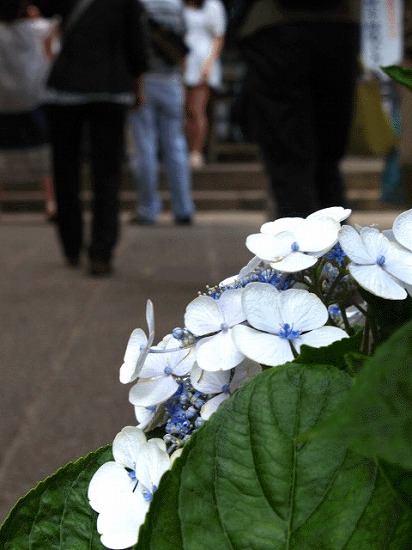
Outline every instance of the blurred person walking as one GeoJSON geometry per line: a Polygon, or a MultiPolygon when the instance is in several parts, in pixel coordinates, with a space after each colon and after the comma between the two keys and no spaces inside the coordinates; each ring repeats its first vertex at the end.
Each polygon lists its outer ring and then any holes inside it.
{"type": "Polygon", "coordinates": [[[56,218],[56,205],[51,174],[50,151],[45,116],[42,109],[46,79],[50,61],[48,57],[46,43],[54,34],[58,21],[41,18],[37,9],[24,0],[3,0],[0,9],[0,185],[40,182],[44,194],[46,219],[54,222],[56,218]]]}
{"type": "Polygon", "coordinates": [[[346,196],[339,164],[346,151],[352,117],[360,41],[359,12],[359,0],[235,0],[232,11],[230,35],[235,34],[241,54],[247,65],[247,70],[237,102],[237,111],[244,136],[259,145],[277,209],[277,216],[306,216],[321,208],[338,205],[346,206],[346,196]]]}
{"type": "Polygon", "coordinates": [[[69,266],[78,266],[84,242],[82,206],[80,196],[81,189],[82,139],[85,126],[89,129],[92,189],[93,193],[91,235],[88,249],[89,273],[94,276],[104,276],[112,273],[112,257],[119,233],[118,198],[124,154],[124,134],[127,111],[140,93],[139,77],[146,68],[147,55],[141,9],[137,0],[46,0],[37,0],[36,4],[45,16],[61,15],[62,21],[61,50],[56,58],[48,80],[48,101],[47,110],[53,153],[53,168],[58,210],[58,232],[64,255],[69,266]]]}
{"type": "Polygon", "coordinates": [[[183,131],[184,105],[184,97],[181,72],[182,68],[177,56],[170,56],[171,44],[170,49],[162,50],[155,38],[158,28],[168,29],[167,33],[183,54],[188,53],[183,41],[184,30],[183,9],[181,0],[141,0],[147,16],[149,32],[149,71],[143,75],[143,87],[144,103],[131,113],[129,120],[135,148],[131,161],[131,168],[136,185],[137,199],[137,214],[129,221],[142,225],[155,225],[162,206],[159,194],[159,153],[164,166],[168,181],[172,208],[176,224],[191,225],[194,208],[191,191],[191,179],[186,138],[183,131]]]}
{"type": "Polygon", "coordinates": [[[200,168],[204,165],[204,151],[208,128],[207,108],[212,90],[220,88],[222,81],[222,68],[220,60],[220,56],[224,46],[224,41],[227,19],[224,4],[219,0],[185,0],[185,18],[187,29],[186,42],[190,50],[186,62],[184,74],[184,82],[186,86],[186,122],[185,126],[189,144],[191,167],[195,169],[200,168]]]}

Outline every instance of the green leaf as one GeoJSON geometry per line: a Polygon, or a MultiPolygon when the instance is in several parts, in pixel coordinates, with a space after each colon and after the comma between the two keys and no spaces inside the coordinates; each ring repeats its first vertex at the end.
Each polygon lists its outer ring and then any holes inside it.
{"type": "Polygon", "coordinates": [[[100,538],[96,529],[96,522],[97,514],[90,508],[87,497],[87,491],[90,480],[100,465],[112,459],[111,446],[106,446],[72,463],[69,463],[47,479],[43,481],[18,501],[0,528],[0,549],[5,550],[99,550],[104,548],[100,542],[100,538]]]}
{"type": "Polygon", "coordinates": [[[319,430],[320,435],[344,441],[354,449],[366,456],[377,457],[398,465],[407,470],[412,470],[412,320],[396,332],[375,351],[374,355],[367,360],[352,389],[339,410],[337,410],[319,430]]]}
{"type": "Polygon", "coordinates": [[[412,513],[392,489],[374,461],[348,451],[341,443],[319,439],[300,442],[300,436],[313,429],[341,403],[353,382],[346,373],[331,367],[291,363],[280,367],[270,369],[257,376],[235,393],[192,438],[168,475],[164,476],[156,492],[145,523],[140,532],[136,550],[244,550],[249,549],[274,550],[350,550],[405,549],[410,547],[412,513]]]}
{"type": "Polygon", "coordinates": [[[344,338],[327,346],[319,348],[315,348],[304,345],[301,348],[300,354],[296,361],[301,364],[310,365],[308,364],[327,365],[334,366],[341,369],[345,369],[347,365],[346,356],[350,353],[359,352],[362,340],[362,330],[358,330],[356,334],[349,338],[344,338]]]}
{"type": "Polygon", "coordinates": [[[381,67],[382,71],[383,71],[394,80],[406,87],[410,90],[412,90],[412,69],[410,69],[395,65],[390,66],[381,67]]]}

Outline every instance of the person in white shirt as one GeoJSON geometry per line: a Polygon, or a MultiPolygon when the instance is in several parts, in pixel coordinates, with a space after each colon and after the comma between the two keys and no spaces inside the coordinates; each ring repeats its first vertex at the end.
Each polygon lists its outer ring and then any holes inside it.
{"type": "Polygon", "coordinates": [[[184,76],[184,81],[186,88],[186,131],[188,139],[190,154],[190,161],[192,168],[200,168],[204,163],[203,153],[208,129],[207,107],[210,96],[211,89],[217,89],[221,86],[222,74],[221,64],[219,59],[224,45],[224,38],[227,21],[224,5],[220,0],[186,0],[185,11],[185,20],[187,29],[186,42],[190,50],[186,60],[184,76]]]}

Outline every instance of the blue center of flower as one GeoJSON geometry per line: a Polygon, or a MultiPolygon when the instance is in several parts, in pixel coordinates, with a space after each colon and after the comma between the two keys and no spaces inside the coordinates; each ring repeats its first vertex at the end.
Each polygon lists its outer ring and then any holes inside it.
{"type": "Polygon", "coordinates": [[[142,492],[144,499],[149,502],[152,500],[154,492],[156,491],[157,487],[158,486],[153,485],[152,492],[146,489],[142,492]]]}
{"type": "Polygon", "coordinates": [[[385,263],[386,259],[385,256],[381,255],[377,257],[376,262],[379,266],[381,266],[385,263]]]}
{"type": "Polygon", "coordinates": [[[293,242],[291,245],[291,250],[295,252],[299,250],[299,244],[297,242],[293,242]]]}
{"type": "Polygon", "coordinates": [[[279,331],[278,335],[282,338],[286,339],[291,340],[295,339],[299,337],[301,333],[301,331],[297,330],[293,330],[293,327],[287,323],[285,323],[281,328],[279,331]]]}
{"type": "Polygon", "coordinates": [[[138,484],[138,481],[135,468],[136,468],[136,463],[133,463],[133,469],[131,469],[127,468],[128,474],[131,480],[135,481],[135,486],[134,484],[133,493],[136,489],[138,484]]]}
{"type": "Polygon", "coordinates": [[[226,384],[222,386],[221,389],[223,393],[229,393],[229,386],[230,385],[226,384]]]}
{"type": "Polygon", "coordinates": [[[164,369],[164,373],[167,375],[171,375],[173,372],[173,368],[169,366],[166,366],[164,369]]]}
{"type": "Polygon", "coordinates": [[[225,332],[229,330],[229,327],[227,323],[222,323],[221,325],[221,329],[224,333],[225,332]]]}

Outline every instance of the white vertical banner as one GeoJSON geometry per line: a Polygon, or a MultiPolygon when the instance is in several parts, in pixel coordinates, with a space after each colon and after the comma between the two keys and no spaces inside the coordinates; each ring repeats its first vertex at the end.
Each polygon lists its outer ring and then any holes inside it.
{"type": "Polygon", "coordinates": [[[379,72],[380,76],[387,77],[378,67],[383,66],[401,63],[403,51],[403,0],[362,0],[361,7],[361,57],[363,65],[367,69],[379,72]]]}

